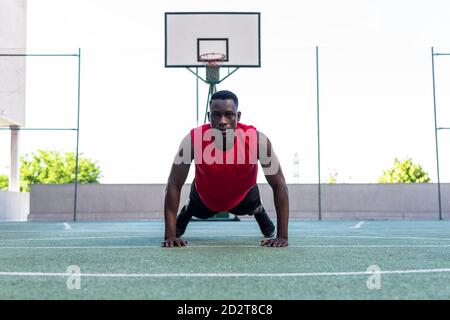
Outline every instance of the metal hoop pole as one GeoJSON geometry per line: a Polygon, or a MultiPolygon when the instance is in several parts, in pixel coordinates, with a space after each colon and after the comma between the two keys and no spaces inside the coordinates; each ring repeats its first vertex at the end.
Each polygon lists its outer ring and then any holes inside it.
{"type": "Polygon", "coordinates": [[[80,125],[80,76],[81,54],[81,50],[79,47],[78,52],[78,70],[77,93],[77,126],[76,133],[77,131],[76,144],[76,164],[75,171],[74,194],[74,204],[73,221],[77,221],[77,207],[78,185],[78,174],[79,166],[78,168],[79,162],[79,137],[80,129],[79,131],[80,125]]]}
{"type": "Polygon", "coordinates": [[[439,220],[442,220],[442,213],[441,196],[440,175],[439,157],[438,142],[438,133],[437,122],[436,101],[435,79],[434,58],[435,54],[434,51],[434,47],[431,47],[432,65],[432,77],[433,83],[432,81],[433,87],[432,85],[433,91],[433,99],[434,115],[435,137],[436,162],[437,169],[438,189],[438,196],[439,216],[439,220]]]}
{"type": "Polygon", "coordinates": [[[198,67],[196,67],[196,125],[198,128],[199,118],[199,82],[198,71],[198,67]]]}
{"type": "Polygon", "coordinates": [[[215,84],[210,84],[208,94],[206,105],[205,113],[204,118],[204,124],[206,124],[207,115],[209,106],[209,101],[211,96],[216,92],[216,88],[215,84]]]}
{"type": "Polygon", "coordinates": [[[322,219],[321,200],[321,168],[320,141],[320,120],[319,97],[319,50],[317,45],[316,48],[316,94],[317,116],[317,137],[318,159],[318,212],[319,214],[318,219],[320,220],[322,219]]]}

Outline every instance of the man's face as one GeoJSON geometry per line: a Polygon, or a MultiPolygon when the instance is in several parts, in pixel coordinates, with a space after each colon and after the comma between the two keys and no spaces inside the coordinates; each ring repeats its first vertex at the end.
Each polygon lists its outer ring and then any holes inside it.
{"type": "Polygon", "coordinates": [[[221,100],[220,98],[216,100],[212,100],[210,106],[210,111],[209,116],[212,128],[220,130],[225,134],[225,130],[230,129],[235,129],[240,118],[241,113],[237,109],[236,105],[232,99],[221,100]]]}

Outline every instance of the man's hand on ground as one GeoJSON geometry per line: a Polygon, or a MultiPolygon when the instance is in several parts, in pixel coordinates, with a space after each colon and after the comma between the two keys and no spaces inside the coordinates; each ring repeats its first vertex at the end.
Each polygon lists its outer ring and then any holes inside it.
{"type": "Polygon", "coordinates": [[[183,247],[188,245],[188,242],[180,238],[172,237],[174,238],[169,238],[164,240],[161,244],[162,247],[183,247]]]}
{"type": "Polygon", "coordinates": [[[275,239],[262,240],[261,242],[261,246],[274,247],[286,247],[288,246],[288,242],[287,239],[279,238],[273,238],[275,239]]]}

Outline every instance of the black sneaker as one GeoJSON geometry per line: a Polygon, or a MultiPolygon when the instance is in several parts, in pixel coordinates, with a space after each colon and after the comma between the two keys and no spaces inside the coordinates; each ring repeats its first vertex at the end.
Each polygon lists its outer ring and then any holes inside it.
{"type": "Polygon", "coordinates": [[[177,218],[176,225],[176,237],[178,238],[184,234],[188,224],[190,221],[192,217],[192,215],[188,215],[187,210],[187,205],[184,205],[179,214],[177,218]]]}
{"type": "Polygon", "coordinates": [[[262,212],[255,214],[254,215],[257,222],[263,235],[267,238],[271,238],[274,237],[275,233],[275,227],[273,223],[267,214],[265,210],[262,211],[262,212]]]}

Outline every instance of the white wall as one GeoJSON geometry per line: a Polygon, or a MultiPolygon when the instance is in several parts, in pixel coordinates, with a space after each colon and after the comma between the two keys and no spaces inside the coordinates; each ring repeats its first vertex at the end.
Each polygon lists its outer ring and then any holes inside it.
{"type": "Polygon", "coordinates": [[[9,192],[0,190],[0,221],[27,221],[29,212],[30,204],[30,194],[23,192],[9,192]]]}
{"type": "MultiPolygon", "coordinates": [[[[25,92],[26,70],[26,57],[8,57],[0,56],[0,126],[18,125],[25,126],[25,92]]],[[[26,49],[26,14],[27,0],[0,0],[0,54],[10,54],[25,53],[26,49]]]]}
{"type": "MultiPolygon", "coordinates": [[[[322,185],[322,220],[360,220],[387,219],[434,220],[438,219],[437,184],[337,184],[333,185],[322,185]]],[[[78,186],[78,200],[77,211],[79,220],[124,220],[163,219],[165,185],[161,184],[117,184],[83,184],[78,186]]],[[[74,185],[31,185],[30,212],[29,220],[45,221],[50,220],[72,220],[74,205],[74,185]]],[[[290,219],[318,219],[318,186],[313,184],[288,184],[290,200],[290,219]]],[[[271,187],[266,184],[259,184],[262,202],[271,217],[276,217],[271,187]]],[[[450,184],[442,184],[442,210],[444,219],[450,219],[450,184]]],[[[186,184],[182,190],[180,207],[188,197],[190,184],[186,184]]]]}

